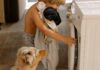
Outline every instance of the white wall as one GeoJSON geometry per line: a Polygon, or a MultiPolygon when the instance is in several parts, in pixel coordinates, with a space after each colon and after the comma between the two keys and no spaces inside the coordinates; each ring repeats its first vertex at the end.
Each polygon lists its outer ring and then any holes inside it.
{"type": "Polygon", "coordinates": [[[20,20],[23,16],[25,12],[26,2],[26,0],[18,0],[19,6],[19,18],[20,20]]]}

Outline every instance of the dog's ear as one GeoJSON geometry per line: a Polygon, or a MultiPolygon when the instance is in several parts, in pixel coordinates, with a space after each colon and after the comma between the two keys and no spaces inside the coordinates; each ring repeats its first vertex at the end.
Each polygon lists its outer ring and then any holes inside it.
{"type": "Polygon", "coordinates": [[[41,49],[39,52],[39,56],[42,58],[45,58],[43,57],[47,56],[47,51],[45,49],[41,49]]]}

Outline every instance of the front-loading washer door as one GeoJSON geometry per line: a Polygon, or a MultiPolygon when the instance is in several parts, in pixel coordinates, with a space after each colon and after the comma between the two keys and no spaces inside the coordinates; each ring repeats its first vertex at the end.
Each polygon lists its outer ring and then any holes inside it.
{"type": "MultiPolygon", "coordinates": [[[[77,66],[78,56],[78,43],[76,41],[76,44],[72,44],[72,45],[68,47],[68,70],[77,70],[77,66]]],[[[71,37],[72,37],[78,40],[78,37],[77,30],[74,25],[70,23],[70,33],[71,37]]]]}

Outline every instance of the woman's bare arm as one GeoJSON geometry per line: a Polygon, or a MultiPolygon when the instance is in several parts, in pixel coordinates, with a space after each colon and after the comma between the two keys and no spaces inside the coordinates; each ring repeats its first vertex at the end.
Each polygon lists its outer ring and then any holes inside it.
{"type": "Polygon", "coordinates": [[[42,32],[46,35],[56,40],[61,41],[62,41],[66,44],[70,44],[74,43],[74,39],[73,38],[64,36],[58,33],[53,31],[45,26],[44,23],[40,17],[36,8],[35,6],[32,11],[34,13],[31,15],[33,20],[34,20],[34,22],[41,32],[42,32]]]}

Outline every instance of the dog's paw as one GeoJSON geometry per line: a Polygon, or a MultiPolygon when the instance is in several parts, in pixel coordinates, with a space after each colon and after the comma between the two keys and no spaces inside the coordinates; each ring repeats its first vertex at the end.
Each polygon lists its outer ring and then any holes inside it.
{"type": "Polygon", "coordinates": [[[45,49],[41,49],[39,52],[39,56],[42,58],[46,57],[47,55],[47,51],[45,49]]]}

